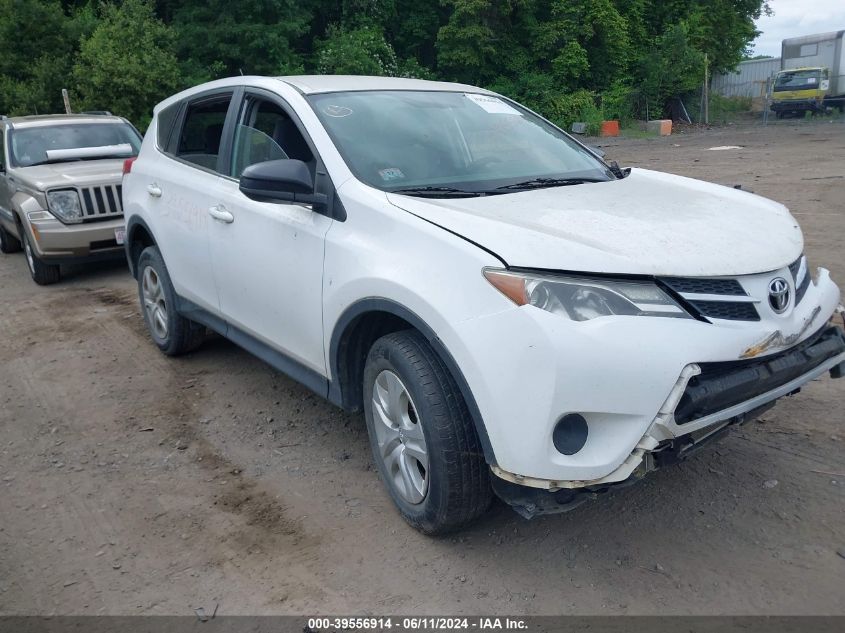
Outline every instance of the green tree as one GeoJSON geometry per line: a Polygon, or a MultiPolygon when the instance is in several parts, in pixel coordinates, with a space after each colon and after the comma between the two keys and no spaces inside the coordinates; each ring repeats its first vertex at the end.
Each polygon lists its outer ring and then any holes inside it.
{"type": "Polygon", "coordinates": [[[397,75],[399,68],[397,57],[393,49],[385,39],[381,30],[373,26],[364,26],[352,29],[348,29],[341,26],[330,26],[326,38],[316,43],[316,65],[318,73],[327,74],[386,75],[390,76],[397,75]]]}
{"type": "Polygon", "coordinates": [[[299,46],[299,39],[307,33],[311,15],[311,3],[294,0],[239,0],[235,2],[224,0],[207,0],[200,2],[195,1],[175,2],[168,9],[172,14],[172,25],[177,34],[177,54],[183,66],[183,73],[191,85],[212,79],[240,74],[259,74],[270,75],[291,74],[303,71],[303,52],[299,46]]]}
{"type": "Polygon", "coordinates": [[[69,13],[65,13],[62,4],[56,0],[0,0],[0,114],[25,114],[59,112],[63,111],[61,88],[69,88],[68,79],[80,37],[89,33],[93,27],[93,13],[85,6],[79,9],[69,8],[69,13]]]}
{"type": "Polygon", "coordinates": [[[469,83],[487,83],[494,80],[499,74],[499,66],[510,51],[505,50],[506,36],[510,22],[511,0],[443,0],[444,4],[450,11],[448,22],[439,29],[436,42],[437,50],[438,71],[443,77],[469,83]]]}
{"type": "Polygon", "coordinates": [[[666,32],[657,39],[652,50],[643,61],[640,84],[642,96],[647,104],[651,118],[656,118],[662,111],[663,104],[671,97],[683,95],[698,88],[703,80],[705,61],[705,54],[692,44],[688,25],[683,21],[667,28],[666,32]]]}
{"type": "Polygon", "coordinates": [[[104,4],[99,24],[90,36],[82,41],[79,54],[73,69],[75,92],[80,109],[107,109],[126,117],[142,127],[148,124],[154,104],[176,91],[180,85],[179,67],[175,52],[174,34],[170,28],[156,18],[151,2],[147,0],[125,0],[120,4],[104,4]]]}

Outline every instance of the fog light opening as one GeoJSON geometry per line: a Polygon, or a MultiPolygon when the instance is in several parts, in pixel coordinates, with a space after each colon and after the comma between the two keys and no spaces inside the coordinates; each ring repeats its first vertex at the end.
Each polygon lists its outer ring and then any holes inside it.
{"type": "Polygon", "coordinates": [[[555,447],[561,454],[568,455],[574,455],[582,449],[586,442],[588,435],[588,425],[586,420],[582,415],[572,413],[563,416],[556,425],[553,431],[553,442],[555,447]]]}

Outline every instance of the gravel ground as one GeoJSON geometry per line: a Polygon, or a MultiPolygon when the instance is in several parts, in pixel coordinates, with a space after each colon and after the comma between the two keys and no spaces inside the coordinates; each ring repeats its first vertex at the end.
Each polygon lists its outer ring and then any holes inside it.
{"type": "MultiPolygon", "coordinates": [[[[0,614],[190,614],[199,607],[222,614],[277,613],[742,614],[845,614],[845,456],[845,381],[817,380],[793,398],[679,466],[655,473],[642,483],[566,514],[526,521],[498,503],[480,523],[453,538],[429,539],[408,528],[394,511],[373,470],[362,417],[346,415],[224,340],[212,339],[198,352],[179,359],[166,359],[150,344],[140,318],[133,281],[121,264],[70,271],[61,284],[43,289],[30,282],[22,254],[0,257],[0,614]]],[[[619,162],[745,187],[788,204],[804,227],[810,262],[830,268],[835,278],[845,283],[845,124],[796,122],[763,127],[749,125],[679,133],[667,138],[598,141],[619,162]],[[741,150],[707,151],[721,145],[740,145],[741,150]]]]}

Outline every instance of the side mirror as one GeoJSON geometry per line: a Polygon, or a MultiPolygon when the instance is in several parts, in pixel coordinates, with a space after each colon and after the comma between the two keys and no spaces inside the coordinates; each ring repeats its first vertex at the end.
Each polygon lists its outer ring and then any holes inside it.
{"type": "Polygon", "coordinates": [[[240,178],[239,188],[242,193],[251,199],[263,202],[291,202],[303,204],[324,205],[328,202],[325,194],[315,193],[313,179],[307,166],[303,161],[292,159],[281,159],[252,164],[244,170],[240,178]]]}

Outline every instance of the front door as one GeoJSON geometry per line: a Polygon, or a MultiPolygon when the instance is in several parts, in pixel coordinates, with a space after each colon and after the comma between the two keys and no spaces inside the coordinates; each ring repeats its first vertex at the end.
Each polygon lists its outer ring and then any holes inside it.
{"type": "MultiPolygon", "coordinates": [[[[291,158],[304,160],[314,174],[317,167],[315,152],[306,140],[287,105],[279,98],[268,94],[247,92],[240,107],[234,132],[229,172],[219,182],[210,235],[211,252],[222,314],[229,324],[284,355],[312,375],[326,376],[322,323],[322,283],[325,235],[333,221],[303,205],[253,201],[242,194],[237,186],[240,175],[247,166],[263,161],[291,158]]],[[[299,375],[300,380],[309,385],[308,377],[299,375]]]]}

